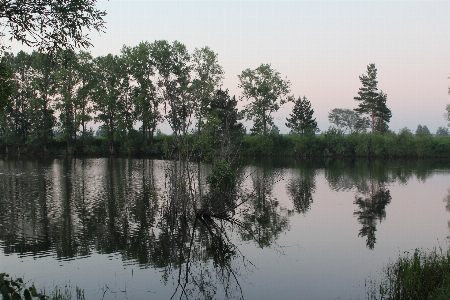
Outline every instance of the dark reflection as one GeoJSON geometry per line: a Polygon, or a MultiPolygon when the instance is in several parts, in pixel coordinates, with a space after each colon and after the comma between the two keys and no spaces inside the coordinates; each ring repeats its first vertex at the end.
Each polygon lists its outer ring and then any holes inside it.
{"type": "MultiPolygon", "coordinates": [[[[378,222],[382,222],[386,217],[386,207],[392,200],[388,187],[388,183],[398,180],[402,183],[406,176],[399,176],[399,174],[405,175],[405,172],[399,172],[396,167],[390,168],[387,161],[379,160],[375,161],[362,160],[350,161],[345,165],[344,162],[338,162],[326,169],[326,176],[332,189],[339,191],[346,190],[352,190],[356,192],[354,203],[359,207],[354,213],[354,215],[362,226],[357,236],[366,237],[366,245],[368,249],[374,249],[376,241],[376,227],[378,222]]],[[[408,176],[414,173],[410,172],[408,176]]]]}
{"type": "Polygon", "coordinates": [[[244,167],[218,162],[213,166],[156,160],[111,158],[93,159],[68,158],[40,160],[0,160],[0,241],[4,253],[35,256],[54,255],[59,260],[87,257],[94,252],[108,254],[119,252],[125,264],[137,264],[141,268],[156,268],[160,270],[165,284],[174,284],[174,298],[242,298],[241,281],[252,268],[252,264],[240,253],[236,245],[243,241],[252,241],[259,247],[269,247],[275,244],[279,236],[289,228],[289,218],[293,213],[282,206],[274,194],[275,185],[285,176],[287,181],[286,189],[294,204],[295,212],[305,214],[311,209],[318,175],[324,174],[331,188],[338,191],[345,190],[354,191],[357,208],[354,215],[362,226],[359,235],[367,238],[367,247],[373,250],[376,240],[376,225],[386,218],[386,207],[392,201],[388,186],[390,182],[407,182],[413,175],[424,181],[438,165],[419,161],[415,163],[399,161],[337,160],[296,161],[284,159],[277,161],[253,161],[254,165],[244,167]],[[288,167],[292,170],[288,175],[282,168],[288,167]]]}
{"type": "Polygon", "coordinates": [[[245,231],[249,230],[236,216],[236,209],[239,209],[239,194],[236,186],[239,182],[238,178],[231,170],[231,166],[225,162],[214,164],[212,173],[207,179],[208,192],[204,195],[199,195],[197,187],[202,184],[201,178],[193,178],[194,174],[201,174],[185,163],[174,163],[166,169],[165,191],[162,196],[164,200],[161,218],[157,227],[160,232],[155,244],[156,248],[153,253],[160,256],[154,259],[160,263],[159,267],[163,268],[163,279],[166,284],[172,279],[174,286],[173,298],[183,299],[192,297],[201,299],[224,298],[243,298],[243,292],[240,285],[240,279],[243,275],[242,270],[247,270],[249,263],[241,255],[229,233],[234,229],[245,231]]]}
{"type": "Polygon", "coordinates": [[[375,182],[369,182],[369,189],[360,194],[355,196],[355,204],[358,205],[358,210],[354,211],[354,216],[357,216],[358,221],[362,226],[359,232],[359,236],[366,237],[366,246],[370,249],[374,249],[376,238],[375,234],[378,220],[380,222],[386,218],[386,213],[385,208],[391,201],[391,197],[390,192],[383,183],[375,182]]]}
{"type": "MultiPolygon", "coordinates": [[[[446,208],[445,206],[447,212],[450,212],[450,187],[447,192],[447,194],[444,198],[443,201],[445,202],[446,206],[446,208]]],[[[448,223],[448,228],[450,231],[450,220],[446,223],[448,223]]]]}
{"type": "Polygon", "coordinates": [[[137,264],[142,268],[157,268],[162,270],[164,284],[174,284],[173,298],[224,298],[243,297],[240,280],[250,269],[251,263],[243,258],[235,244],[240,239],[253,240],[262,247],[270,246],[288,225],[287,217],[270,192],[275,179],[273,171],[256,169],[253,178],[255,189],[249,192],[240,187],[245,178],[240,167],[216,164],[211,175],[197,165],[186,163],[140,159],[78,159],[69,157],[62,159],[55,159],[44,163],[35,161],[1,161],[0,177],[0,202],[3,212],[0,216],[0,238],[5,255],[14,253],[33,256],[54,255],[59,260],[87,257],[94,252],[107,254],[120,253],[125,264],[137,264]]]}
{"type": "Polygon", "coordinates": [[[294,169],[294,173],[288,181],[286,186],[287,192],[291,198],[293,202],[295,210],[298,213],[306,214],[307,211],[309,211],[313,202],[313,195],[316,189],[315,176],[316,178],[316,170],[309,161],[306,163],[302,164],[300,168],[294,169]]]}
{"type": "Polygon", "coordinates": [[[289,211],[281,206],[278,199],[274,198],[272,194],[273,188],[275,183],[282,178],[278,170],[265,167],[256,168],[251,171],[252,190],[244,197],[248,200],[245,204],[245,210],[242,221],[250,230],[241,232],[243,240],[254,240],[260,248],[271,246],[281,233],[289,227],[289,211]]]}

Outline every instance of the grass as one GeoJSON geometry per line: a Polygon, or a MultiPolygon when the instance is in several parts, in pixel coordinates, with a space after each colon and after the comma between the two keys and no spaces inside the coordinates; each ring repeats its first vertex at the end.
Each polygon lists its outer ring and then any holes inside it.
{"type": "Polygon", "coordinates": [[[417,249],[412,253],[406,253],[395,261],[388,264],[383,271],[383,277],[378,285],[374,280],[369,282],[370,291],[366,294],[368,299],[389,299],[396,300],[409,299],[416,300],[434,299],[438,300],[445,299],[450,299],[450,249],[445,251],[441,248],[434,248],[432,251],[426,251],[421,249],[417,249]]]}

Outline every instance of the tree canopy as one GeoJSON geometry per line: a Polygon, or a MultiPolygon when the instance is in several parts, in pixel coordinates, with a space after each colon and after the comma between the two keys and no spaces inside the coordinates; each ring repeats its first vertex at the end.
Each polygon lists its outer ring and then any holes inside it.
{"type": "Polygon", "coordinates": [[[359,114],[352,110],[348,109],[339,108],[335,108],[329,112],[328,117],[329,122],[335,125],[339,129],[346,133],[360,132],[365,130],[370,125],[367,117],[363,117],[359,114]]]}
{"type": "Polygon", "coordinates": [[[354,97],[355,100],[359,101],[359,106],[353,110],[359,114],[365,114],[369,115],[371,126],[371,131],[373,132],[377,131],[381,133],[387,130],[387,123],[389,122],[392,115],[390,109],[386,105],[387,95],[381,91],[378,92],[377,70],[374,63],[367,66],[367,75],[363,74],[359,78],[363,86],[359,89],[358,96],[354,97]]]}
{"type": "Polygon", "coordinates": [[[314,111],[311,107],[310,101],[304,96],[303,99],[300,97],[294,101],[294,105],[290,118],[286,118],[287,122],[285,125],[290,128],[292,133],[303,135],[311,135],[315,134],[318,130],[316,119],[313,116],[314,111]]]}
{"type": "Polygon", "coordinates": [[[244,70],[238,77],[240,82],[238,87],[243,89],[242,98],[249,100],[254,100],[245,106],[245,111],[247,116],[247,120],[253,120],[254,124],[251,130],[254,134],[261,134],[266,135],[269,131],[269,126],[273,126],[273,120],[272,113],[278,111],[279,107],[289,99],[288,93],[290,92],[290,83],[287,79],[283,80],[278,72],[271,68],[270,64],[261,64],[259,67],[253,70],[249,69],[244,70]]]}
{"type": "Polygon", "coordinates": [[[93,29],[99,32],[103,32],[105,28],[105,22],[103,19],[106,13],[95,8],[96,0],[81,0],[65,1],[43,0],[36,1],[24,0],[0,0],[0,26],[9,32],[11,41],[13,39],[31,47],[52,52],[59,48],[77,48],[81,47],[86,48],[92,45],[87,31],[93,29]]]}

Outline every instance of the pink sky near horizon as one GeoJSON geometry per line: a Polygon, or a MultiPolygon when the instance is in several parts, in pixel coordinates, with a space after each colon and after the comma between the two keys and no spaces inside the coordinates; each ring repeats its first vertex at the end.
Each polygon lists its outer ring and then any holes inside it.
{"type": "MultiPolygon", "coordinates": [[[[94,47],[89,50],[94,56],[119,53],[123,45],[134,46],[142,41],[167,40],[171,42],[177,40],[186,45],[189,51],[206,46],[216,52],[225,71],[224,88],[228,88],[232,95],[240,96],[237,76],[246,68],[254,69],[264,62],[269,64],[292,83],[290,92],[296,96],[306,96],[311,102],[320,129],[325,130],[329,127],[328,112],[334,108],[355,108],[358,104],[354,99],[361,84],[358,77],[365,72],[368,64],[375,63],[378,70],[378,87],[388,95],[387,104],[393,114],[389,127],[396,132],[406,126],[414,132],[418,124],[427,125],[433,134],[439,126],[448,126],[443,116],[446,104],[450,102],[448,93],[450,68],[450,1],[234,1],[214,1],[98,0],[97,7],[107,11],[107,30],[104,34],[90,33],[94,47]]],[[[276,124],[283,134],[289,132],[284,123],[293,105],[284,105],[274,116],[276,124]]],[[[20,51],[20,47],[13,43],[12,52],[20,51]]],[[[168,126],[162,125],[163,132],[169,133],[168,126]]],[[[252,123],[246,123],[248,130],[252,123]]]]}

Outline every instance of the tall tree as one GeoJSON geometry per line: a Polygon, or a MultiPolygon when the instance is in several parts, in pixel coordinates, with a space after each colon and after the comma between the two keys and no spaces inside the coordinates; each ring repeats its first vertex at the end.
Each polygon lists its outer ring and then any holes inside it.
{"type": "Polygon", "coordinates": [[[3,124],[7,153],[9,150],[9,145],[10,145],[16,148],[19,154],[25,146],[31,131],[30,110],[30,100],[36,97],[36,93],[32,85],[33,76],[33,72],[31,60],[31,56],[23,51],[21,51],[15,56],[9,53],[5,53],[4,60],[7,65],[14,72],[13,87],[13,92],[11,96],[11,101],[8,103],[3,116],[3,124]]]}
{"type": "Polygon", "coordinates": [[[192,121],[191,117],[194,111],[194,106],[192,100],[189,96],[190,74],[191,70],[190,61],[190,56],[185,46],[181,43],[176,41],[171,44],[163,40],[161,41],[155,41],[151,54],[154,60],[157,73],[157,96],[162,99],[164,106],[164,118],[169,124],[176,137],[187,134],[192,121]]]}
{"type": "Polygon", "coordinates": [[[358,96],[353,98],[360,102],[358,108],[354,109],[356,113],[363,114],[368,114],[371,121],[371,129],[373,133],[376,125],[376,117],[377,109],[379,98],[379,94],[377,86],[378,82],[376,78],[377,78],[377,70],[374,63],[367,66],[367,75],[362,74],[359,78],[363,86],[359,89],[358,96]]]}
{"type": "Polygon", "coordinates": [[[62,136],[66,141],[67,147],[67,151],[72,154],[75,150],[75,146],[78,128],[76,118],[76,109],[75,105],[76,93],[76,89],[80,81],[79,75],[77,71],[78,67],[78,58],[76,54],[73,50],[61,50],[57,52],[56,61],[58,67],[55,74],[57,82],[57,91],[56,104],[55,106],[59,113],[59,128],[62,136]]]}
{"type": "MultiPolygon", "coordinates": [[[[59,48],[66,47],[66,48],[87,47],[91,46],[90,38],[87,32],[92,29],[102,33],[105,28],[105,22],[103,19],[106,13],[95,8],[96,0],[59,1],[49,0],[29,1],[31,0],[0,0],[0,24],[2,29],[8,31],[12,39],[16,40],[32,47],[36,47],[41,50],[54,51],[59,48]]],[[[0,31],[0,36],[5,34],[0,31]]]]}
{"type": "Polygon", "coordinates": [[[294,105],[290,118],[286,118],[287,121],[286,126],[291,129],[291,133],[303,135],[311,135],[315,134],[318,130],[317,123],[315,118],[313,119],[314,110],[311,107],[311,103],[304,95],[303,99],[300,97],[294,101],[294,105]]]}
{"type": "Polygon", "coordinates": [[[75,108],[76,114],[75,120],[77,129],[81,128],[81,134],[83,145],[84,147],[86,133],[87,131],[86,127],[88,122],[92,120],[93,104],[92,97],[94,88],[96,81],[93,70],[93,59],[90,53],[82,51],[77,54],[77,58],[78,62],[76,71],[78,74],[79,82],[76,88],[75,108]]]}
{"type": "Polygon", "coordinates": [[[253,120],[254,124],[252,130],[253,133],[266,135],[269,131],[268,126],[273,126],[273,118],[271,114],[277,111],[281,105],[291,98],[287,95],[290,91],[290,83],[287,79],[283,80],[278,72],[272,69],[269,64],[261,64],[259,67],[253,70],[249,69],[244,70],[238,77],[240,82],[238,87],[243,89],[242,94],[242,98],[252,101],[245,106],[245,112],[248,120],[253,120]]]}
{"type": "Polygon", "coordinates": [[[204,48],[194,50],[192,57],[192,72],[191,95],[194,99],[195,113],[197,120],[197,132],[200,134],[204,119],[209,102],[214,95],[215,91],[219,86],[223,78],[224,70],[218,63],[218,55],[212,51],[209,47],[202,47],[204,48]]]}
{"type": "Polygon", "coordinates": [[[366,128],[370,126],[368,118],[364,117],[352,110],[339,108],[334,108],[329,112],[328,117],[329,122],[335,125],[339,129],[350,134],[354,132],[360,132],[366,130],[366,128]]]}
{"type": "Polygon", "coordinates": [[[97,79],[97,83],[95,88],[94,105],[97,115],[94,120],[97,122],[102,122],[101,129],[105,130],[109,144],[109,148],[110,154],[115,154],[116,150],[114,142],[118,135],[125,135],[132,127],[134,120],[132,113],[132,105],[129,98],[130,84],[128,75],[128,71],[125,60],[121,57],[109,54],[106,56],[101,56],[94,59],[95,71],[95,75],[97,79]]]}
{"type": "Polygon", "coordinates": [[[245,129],[242,123],[238,121],[242,119],[242,117],[237,108],[237,100],[235,96],[231,97],[229,95],[228,90],[217,89],[213,98],[210,100],[206,117],[207,121],[204,127],[204,135],[210,137],[216,149],[220,149],[220,155],[225,156],[230,155],[238,139],[245,133],[245,129]]]}
{"type": "Polygon", "coordinates": [[[55,66],[50,56],[47,54],[34,51],[31,55],[33,70],[33,87],[37,93],[35,98],[31,99],[30,112],[31,129],[32,133],[30,137],[30,141],[36,149],[42,147],[44,152],[48,152],[47,145],[53,137],[53,129],[55,125],[56,119],[54,115],[54,110],[52,106],[52,99],[55,93],[55,76],[54,72],[55,66]]]}
{"type": "Polygon", "coordinates": [[[132,47],[123,47],[122,54],[126,60],[129,67],[131,78],[136,84],[132,87],[131,97],[135,107],[136,120],[142,122],[141,129],[143,137],[145,143],[149,137],[151,145],[157,124],[161,121],[162,117],[159,109],[162,99],[156,96],[156,85],[154,58],[151,56],[153,44],[146,42],[141,42],[138,46],[132,47]]]}
{"type": "Polygon", "coordinates": [[[0,113],[7,105],[8,101],[13,89],[13,85],[12,81],[13,75],[12,70],[9,69],[6,63],[1,60],[0,61],[0,113]]]}
{"type": "Polygon", "coordinates": [[[375,119],[376,127],[379,133],[383,133],[387,131],[389,127],[388,124],[389,123],[392,116],[391,110],[386,106],[387,95],[382,91],[381,90],[377,98],[376,104],[375,119]]]}

